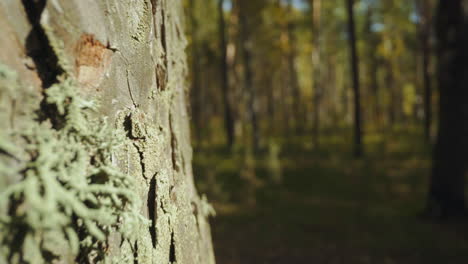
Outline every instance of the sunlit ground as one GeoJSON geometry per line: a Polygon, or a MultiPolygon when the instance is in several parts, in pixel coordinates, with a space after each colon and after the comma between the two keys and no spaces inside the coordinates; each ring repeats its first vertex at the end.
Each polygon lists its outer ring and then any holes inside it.
{"type": "Polygon", "coordinates": [[[345,129],[323,131],[320,146],[316,151],[312,148],[310,136],[295,137],[286,142],[276,141],[282,146],[280,155],[283,184],[275,185],[271,179],[272,171],[267,150],[263,151],[254,161],[246,162],[242,150],[238,150],[231,154],[221,146],[204,147],[195,151],[194,167],[199,191],[207,194],[218,214],[212,221],[212,230],[216,256],[218,264],[283,263],[376,263],[381,264],[406,263],[468,264],[468,226],[459,222],[436,223],[416,217],[424,205],[430,162],[429,148],[424,146],[422,134],[415,130],[401,129],[385,135],[369,134],[366,138],[366,158],[359,160],[352,159],[351,134],[345,129]],[[255,179],[251,168],[255,164],[255,179]]]}

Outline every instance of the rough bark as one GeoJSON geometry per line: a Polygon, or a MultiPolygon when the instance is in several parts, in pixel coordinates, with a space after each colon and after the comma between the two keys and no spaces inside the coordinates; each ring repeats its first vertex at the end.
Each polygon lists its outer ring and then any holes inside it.
{"type": "Polygon", "coordinates": [[[214,263],[209,224],[206,219],[212,210],[208,203],[197,194],[194,184],[191,162],[192,156],[186,99],[187,93],[185,78],[187,71],[184,51],[186,44],[183,27],[182,4],[179,0],[115,1],[76,0],[64,1],[51,0],[22,1],[7,0],[0,3],[0,120],[3,124],[0,137],[0,263],[214,263]]]}
{"type": "Polygon", "coordinates": [[[468,82],[468,53],[466,49],[468,41],[468,0],[455,0],[453,1],[439,1],[437,13],[436,29],[438,44],[437,48],[438,68],[437,68],[439,96],[439,121],[437,139],[434,151],[432,173],[428,199],[428,213],[441,217],[446,217],[466,215],[465,192],[465,176],[467,171],[466,158],[468,154],[468,124],[465,120],[468,120],[468,90],[466,86],[468,82]]]}

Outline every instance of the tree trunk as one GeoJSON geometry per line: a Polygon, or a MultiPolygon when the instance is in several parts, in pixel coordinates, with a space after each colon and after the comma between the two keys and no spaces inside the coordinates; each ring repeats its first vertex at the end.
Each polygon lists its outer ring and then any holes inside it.
{"type": "Polygon", "coordinates": [[[321,80],[322,76],[321,69],[321,43],[320,39],[321,19],[321,0],[311,0],[312,17],[313,51],[312,57],[313,77],[313,144],[316,148],[319,144],[320,117],[321,102],[322,92],[322,85],[321,80]]]}
{"type": "Polygon", "coordinates": [[[221,81],[223,101],[224,107],[224,123],[226,132],[227,146],[232,147],[234,140],[234,123],[231,106],[229,98],[229,77],[228,70],[227,51],[226,30],[223,7],[224,0],[218,0],[219,29],[219,33],[221,56],[221,73],[222,77],[221,81]]]}
{"type": "Polygon", "coordinates": [[[259,139],[260,141],[259,129],[257,113],[256,90],[253,84],[253,74],[251,62],[252,58],[251,47],[251,42],[248,22],[247,19],[247,15],[245,14],[247,5],[246,1],[240,1],[239,10],[240,33],[241,43],[241,50],[243,59],[244,69],[244,86],[247,94],[247,98],[248,116],[250,122],[251,128],[251,143],[254,152],[258,152],[259,148],[259,139]]]}
{"type": "Polygon", "coordinates": [[[0,263],[215,263],[207,217],[212,211],[210,205],[196,193],[191,164],[192,156],[186,99],[185,77],[187,70],[184,51],[186,43],[183,33],[182,0],[127,1],[85,0],[55,1],[25,1],[1,1],[0,6],[0,75],[0,120],[3,125],[0,137],[0,263]]]}
{"type": "Polygon", "coordinates": [[[393,72],[395,68],[392,57],[386,60],[386,67],[385,76],[389,99],[388,112],[388,120],[387,129],[391,132],[396,123],[398,114],[397,113],[398,103],[396,91],[397,87],[395,77],[395,73],[393,72]]]}
{"type": "Polygon", "coordinates": [[[354,17],[354,12],[353,8],[354,4],[354,0],[346,0],[347,4],[349,41],[351,57],[352,82],[354,95],[354,152],[356,157],[362,157],[362,136],[361,119],[360,98],[359,75],[359,65],[356,44],[355,26],[354,17]]]}
{"type": "Polygon", "coordinates": [[[300,112],[300,107],[301,103],[300,100],[301,98],[299,85],[298,76],[295,64],[296,56],[297,55],[296,48],[295,25],[292,0],[288,0],[288,9],[289,17],[287,25],[287,33],[289,46],[288,57],[289,88],[291,88],[292,102],[292,107],[293,113],[292,118],[290,118],[293,122],[293,127],[296,132],[299,128],[300,112]]]}
{"type": "Polygon", "coordinates": [[[468,1],[464,0],[442,1],[438,5],[436,28],[438,43],[437,51],[438,63],[438,84],[440,96],[439,101],[439,120],[437,140],[434,151],[432,173],[428,201],[428,212],[440,217],[466,215],[465,206],[465,195],[464,190],[467,167],[466,159],[468,155],[468,139],[467,135],[468,129],[468,90],[466,86],[468,82],[468,53],[466,49],[468,42],[468,14],[466,8],[468,1]]]}
{"type": "Polygon", "coordinates": [[[370,74],[370,88],[373,100],[373,105],[374,107],[372,115],[374,122],[379,130],[381,127],[380,117],[381,115],[381,104],[379,96],[379,85],[378,78],[379,60],[375,53],[377,49],[379,40],[377,35],[372,31],[373,18],[372,18],[374,10],[372,7],[368,7],[366,18],[366,31],[368,42],[369,47],[367,48],[368,66],[368,74],[370,74]]]}
{"type": "Polygon", "coordinates": [[[424,135],[427,142],[430,142],[430,135],[432,119],[432,94],[430,73],[429,66],[430,68],[431,49],[430,45],[431,25],[432,24],[430,12],[431,7],[430,6],[429,0],[418,0],[417,5],[419,13],[420,21],[420,37],[422,61],[422,67],[424,94],[424,135]]]}
{"type": "Polygon", "coordinates": [[[191,68],[192,78],[191,97],[193,118],[194,118],[196,142],[200,146],[202,142],[202,135],[204,130],[203,121],[203,112],[201,108],[204,102],[204,97],[202,91],[202,87],[200,79],[200,55],[199,49],[197,45],[197,36],[198,24],[196,19],[195,10],[195,0],[189,0],[190,19],[191,29],[191,45],[190,43],[191,51],[191,68]]]}

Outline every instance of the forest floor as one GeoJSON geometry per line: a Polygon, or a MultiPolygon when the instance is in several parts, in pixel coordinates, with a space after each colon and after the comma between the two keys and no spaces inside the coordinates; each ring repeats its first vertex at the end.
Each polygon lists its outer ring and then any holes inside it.
{"type": "Polygon", "coordinates": [[[368,263],[385,264],[433,264],[468,264],[468,223],[456,222],[434,222],[418,218],[418,213],[423,209],[430,166],[429,148],[424,146],[422,134],[416,132],[398,131],[384,137],[373,135],[366,136],[366,155],[362,160],[352,159],[350,142],[351,136],[342,131],[324,131],[320,147],[314,150],[308,137],[297,137],[281,143],[282,147],[280,155],[283,183],[275,186],[270,179],[266,152],[255,160],[255,180],[242,180],[241,173],[244,162],[241,154],[234,154],[219,147],[214,146],[195,151],[194,167],[199,191],[207,194],[218,215],[211,220],[213,240],[218,264],[284,264],[288,263],[295,264],[309,263],[318,264],[364,264],[368,263]]]}

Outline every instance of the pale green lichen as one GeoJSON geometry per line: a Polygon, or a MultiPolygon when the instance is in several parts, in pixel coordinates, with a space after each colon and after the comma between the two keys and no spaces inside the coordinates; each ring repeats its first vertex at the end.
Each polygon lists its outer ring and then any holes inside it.
{"type": "MultiPolygon", "coordinates": [[[[34,120],[30,120],[28,129],[0,135],[0,168],[4,174],[10,159],[17,157],[16,152],[25,151],[27,158],[19,161],[20,165],[13,173],[17,174],[22,180],[9,186],[0,193],[0,254],[10,263],[49,263],[56,259],[71,262],[87,263],[112,262],[105,253],[110,233],[119,233],[123,238],[131,241],[136,240],[137,229],[148,225],[147,221],[139,213],[141,202],[134,191],[134,180],[121,172],[113,165],[112,154],[122,141],[124,133],[108,126],[106,122],[92,117],[94,104],[79,97],[76,93],[77,87],[72,79],[64,78],[46,90],[46,101],[49,107],[56,109],[61,121],[60,129],[53,128],[47,120],[40,123],[34,120]],[[14,138],[21,138],[24,144],[22,149],[6,144],[14,138]]],[[[16,76],[7,76],[0,71],[0,83],[7,83],[16,76]]]]}
{"type": "Polygon", "coordinates": [[[203,217],[216,216],[216,212],[213,206],[209,203],[207,198],[205,194],[203,194],[200,200],[201,208],[201,210],[203,217]]]}
{"type": "MultiPolygon", "coordinates": [[[[3,127],[0,131],[0,157],[2,157],[0,164],[0,193],[4,188],[8,184],[15,179],[15,164],[18,158],[18,150],[12,141],[8,136],[10,126],[3,122],[3,127]]],[[[0,63],[0,120],[5,121],[9,120],[12,111],[11,102],[16,100],[13,92],[18,89],[17,74],[4,65],[0,63]]],[[[2,255],[0,255],[0,263],[4,263],[7,261],[2,261],[2,255]]]]}

